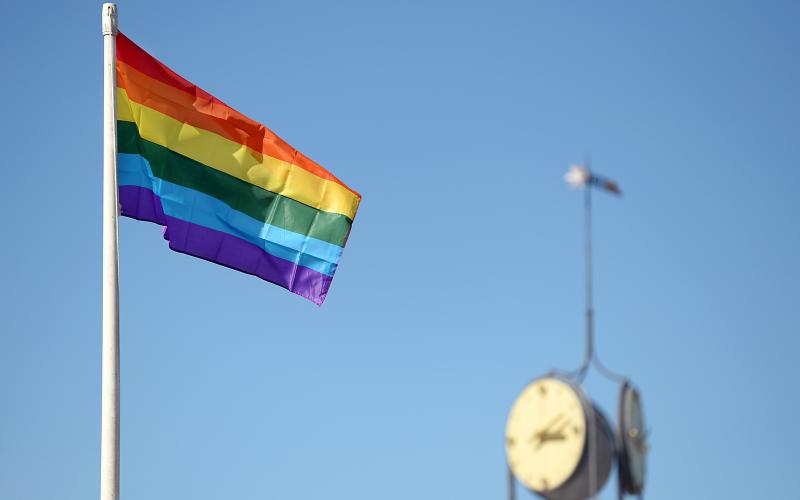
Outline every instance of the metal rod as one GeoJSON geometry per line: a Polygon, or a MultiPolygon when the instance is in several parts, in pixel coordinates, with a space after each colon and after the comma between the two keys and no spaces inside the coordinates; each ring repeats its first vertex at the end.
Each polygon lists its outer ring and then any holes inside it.
{"type": "Polygon", "coordinates": [[[516,481],[512,470],[511,469],[510,465],[507,465],[507,471],[508,475],[507,480],[507,500],[516,500],[516,481]]]}
{"type": "Polygon", "coordinates": [[[585,232],[585,290],[586,312],[586,358],[590,363],[594,353],[593,302],[593,278],[592,255],[592,217],[591,210],[592,206],[591,199],[592,188],[587,185],[585,189],[584,204],[585,232]]]}
{"type": "MultiPolygon", "coordinates": [[[[591,186],[588,182],[584,187],[584,249],[585,271],[585,292],[586,326],[585,353],[581,364],[576,372],[578,380],[583,380],[590,366],[594,356],[593,305],[592,254],[591,191],[591,186]]],[[[587,157],[585,168],[588,170],[590,161],[587,157]]]]}
{"type": "Polygon", "coordinates": [[[102,7],[102,29],[104,48],[103,85],[103,119],[104,127],[103,150],[103,227],[102,322],[102,388],[100,500],[117,500],[119,496],[119,435],[120,431],[119,352],[119,300],[118,277],[118,220],[116,113],[116,55],[117,9],[114,3],[105,3],[102,7]]]}
{"type": "MultiPolygon", "coordinates": [[[[592,213],[591,184],[587,184],[585,188],[584,207],[585,231],[585,274],[586,328],[586,342],[585,369],[581,373],[581,379],[589,367],[593,363],[601,375],[613,381],[622,383],[628,378],[608,369],[600,360],[595,347],[593,291],[593,276],[592,213]]],[[[587,154],[586,167],[592,176],[591,169],[591,159],[587,154]]]]}
{"type": "Polygon", "coordinates": [[[592,500],[596,499],[597,487],[597,453],[596,448],[597,444],[596,439],[597,431],[595,409],[591,400],[587,400],[589,422],[587,438],[588,442],[587,450],[588,454],[588,466],[589,480],[588,482],[590,498],[592,500]]]}

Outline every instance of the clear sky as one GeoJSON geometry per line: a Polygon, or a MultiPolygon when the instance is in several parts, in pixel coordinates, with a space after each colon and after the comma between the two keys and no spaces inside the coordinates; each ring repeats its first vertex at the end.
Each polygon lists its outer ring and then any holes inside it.
{"type": "MultiPolygon", "coordinates": [[[[327,301],[321,308],[270,283],[169,250],[157,225],[123,219],[120,224],[122,391],[122,499],[500,499],[505,493],[503,435],[508,408],[526,383],[553,368],[575,369],[583,352],[581,196],[564,186],[562,174],[590,148],[596,169],[620,182],[625,197],[595,196],[597,345],[605,364],[630,376],[641,388],[652,433],[647,499],[796,498],[800,363],[799,228],[800,7],[797,2],[339,1],[294,2],[119,2],[121,30],[173,69],[274,131],[363,194],[363,202],[327,301]]],[[[0,398],[0,499],[96,499],[99,479],[100,400],[102,57],[100,2],[4,2],[1,15],[4,175],[0,190],[4,235],[0,251],[0,398]]],[[[587,391],[614,421],[616,387],[593,373],[587,391]]]]}

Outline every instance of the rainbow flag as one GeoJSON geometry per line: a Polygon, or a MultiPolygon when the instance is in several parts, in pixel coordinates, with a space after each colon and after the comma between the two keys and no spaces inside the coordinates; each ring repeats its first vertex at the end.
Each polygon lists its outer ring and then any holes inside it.
{"type": "Polygon", "coordinates": [[[164,236],[172,250],[202,258],[258,277],[281,286],[320,305],[324,301],[362,197],[325,169],[293,148],[264,126],[248,118],[175,73],[143,50],[120,32],[117,37],[118,186],[122,215],[166,226],[164,236]]]}

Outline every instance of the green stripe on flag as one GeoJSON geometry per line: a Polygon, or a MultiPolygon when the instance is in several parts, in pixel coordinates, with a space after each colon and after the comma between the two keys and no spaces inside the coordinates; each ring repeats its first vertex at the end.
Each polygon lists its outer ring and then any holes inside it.
{"type": "Polygon", "coordinates": [[[343,247],[349,233],[351,221],[344,215],[321,211],[286,197],[253,185],[174,152],[164,147],[141,138],[134,123],[126,121],[117,121],[118,149],[119,153],[139,154],[148,160],[155,176],[169,182],[199,191],[220,200],[234,209],[254,218],[296,233],[304,234],[343,247]]]}

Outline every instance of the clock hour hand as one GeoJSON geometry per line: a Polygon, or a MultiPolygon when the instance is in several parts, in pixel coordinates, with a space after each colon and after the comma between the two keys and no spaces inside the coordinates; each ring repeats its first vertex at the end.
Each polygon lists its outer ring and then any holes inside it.
{"type": "Polygon", "coordinates": [[[564,417],[563,413],[559,413],[546,424],[543,428],[538,431],[531,437],[530,441],[534,441],[537,440],[541,441],[544,435],[550,432],[551,428],[559,423],[560,420],[564,417]]]}
{"type": "Polygon", "coordinates": [[[534,449],[538,449],[546,442],[556,440],[562,440],[566,437],[563,433],[564,429],[569,425],[569,421],[563,422],[560,421],[565,417],[562,412],[552,419],[540,430],[533,435],[530,441],[537,441],[536,448],[534,449]],[[562,424],[553,432],[553,428],[561,422],[562,424]]]}
{"type": "Polygon", "coordinates": [[[537,451],[545,442],[563,440],[567,437],[562,432],[558,431],[556,432],[546,432],[538,436],[539,440],[535,448],[537,451]]]}

